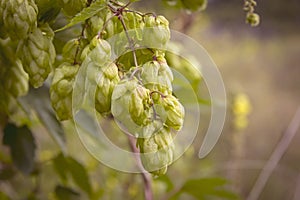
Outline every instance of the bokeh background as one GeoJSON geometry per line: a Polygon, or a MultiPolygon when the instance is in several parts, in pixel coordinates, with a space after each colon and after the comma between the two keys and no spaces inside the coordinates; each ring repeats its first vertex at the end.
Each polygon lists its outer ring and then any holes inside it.
{"type": "MultiPolygon", "coordinates": [[[[223,133],[219,141],[213,151],[206,159],[197,161],[195,167],[191,169],[189,176],[208,173],[203,168],[211,163],[213,167],[208,169],[210,174],[218,173],[228,178],[236,191],[240,194],[242,199],[246,199],[253,187],[260,173],[286,132],[287,128],[300,105],[300,57],[300,2],[296,0],[285,2],[277,0],[271,1],[259,1],[256,10],[262,19],[259,27],[252,27],[244,23],[246,15],[242,9],[243,1],[235,0],[225,1],[213,0],[208,2],[207,8],[204,12],[196,13],[191,15],[184,11],[168,10],[159,5],[153,6],[152,1],[147,4],[170,18],[172,28],[184,32],[196,40],[205,48],[217,65],[223,77],[228,97],[228,108],[227,119],[223,133]],[[237,130],[234,125],[236,120],[233,113],[236,97],[241,96],[247,96],[251,108],[247,117],[248,123],[244,128],[237,130]]],[[[259,196],[259,199],[300,199],[299,193],[300,187],[300,153],[299,149],[300,131],[295,136],[277,165],[259,196]]],[[[199,151],[199,142],[195,141],[195,151],[199,151]]],[[[194,160],[198,160],[195,152],[194,160]]],[[[147,2],[143,1],[140,7],[147,2]]],[[[179,161],[173,165],[179,165],[179,161]]]]}

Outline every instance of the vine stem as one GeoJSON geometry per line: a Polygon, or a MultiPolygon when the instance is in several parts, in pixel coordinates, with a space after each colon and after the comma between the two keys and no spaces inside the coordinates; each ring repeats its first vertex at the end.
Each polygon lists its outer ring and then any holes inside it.
{"type": "Polygon", "coordinates": [[[138,154],[139,152],[136,146],[136,141],[134,137],[129,135],[128,137],[129,143],[131,149],[135,155],[135,158],[137,162],[137,164],[139,168],[142,172],[141,174],[143,179],[144,185],[144,192],[145,200],[153,200],[153,194],[151,186],[151,175],[146,171],[142,165],[141,160],[138,154]]]}
{"type": "Polygon", "coordinates": [[[285,132],[280,141],[271,155],[270,159],[269,159],[259,175],[252,189],[249,194],[247,200],[255,200],[259,197],[269,178],[276,167],[278,163],[286,151],[297,132],[299,128],[300,124],[300,106],[299,106],[293,118],[285,132]]]}

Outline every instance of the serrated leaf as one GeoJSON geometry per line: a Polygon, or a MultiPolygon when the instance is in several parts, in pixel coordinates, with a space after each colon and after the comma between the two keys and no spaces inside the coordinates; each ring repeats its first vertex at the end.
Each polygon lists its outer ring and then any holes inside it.
{"type": "Polygon", "coordinates": [[[49,87],[45,85],[37,89],[30,88],[28,95],[22,97],[18,100],[27,112],[30,112],[31,109],[35,111],[37,114],[41,122],[54,140],[55,140],[63,152],[67,151],[66,150],[65,141],[65,135],[62,127],[59,121],[57,120],[51,105],[49,94],[49,87]]]}
{"type": "Polygon", "coordinates": [[[227,180],[222,178],[204,178],[200,179],[195,179],[189,180],[182,186],[181,190],[174,195],[174,196],[178,197],[182,193],[186,193],[192,196],[193,196],[199,200],[204,200],[208,198],[206,197],[218,197],[222,199],[239,199],[237,195],[233,192],[229,190],[224,187],[227,183],[227,180]]]}
{"type": "Polygon", "coordinates": [[[66,29],[70,27],[75,25],[76,24],[84,21],[89,18],[93,16],[106,7],[107,5],[101,1],[97,1],[97,2],[92,3],[89,7],[85,8],[73,18],[71,19],[70,23],[69,23],[63,27],[55,31],[56,32],[58,32],[66,29]]]}
{"type": "Polygon", "coordinates": [[[79,187],[89,195],[93,194],[92,193],[92,190],[88,174],[84,166],[80,163],[71,157],[68,157],[67,160],[68,164],[68,168],[71,175],[74,181],[78,187],[79,187]]]}
{"type": "Polygon", "coordinates": [[[80,198],[80,194],[76,191],[70,188],[58,185],[58,186],[55,187],[55,195],[58,200],[79,200],[80,198]]]}
{"type": "Polygon", "coordinates": [[[25,174],[28,174],[33,171],[34,167],[34,163],[35,153],[36,146],[34,138],[31,132],[28,128],[29,127],[24,126],[20,128],[17,127],[13,124],[7,124],[5,128],[4,129],[3,144],[9,146],[12,159],[14,164],[19,170],[25,174]]]}

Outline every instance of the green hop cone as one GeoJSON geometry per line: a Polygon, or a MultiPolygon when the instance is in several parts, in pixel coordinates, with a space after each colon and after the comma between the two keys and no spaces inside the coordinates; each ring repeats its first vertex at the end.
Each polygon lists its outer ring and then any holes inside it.
{"type": "Polygon", "coordinates": [[[55,69],[53,78],[52,83],[50,89],[50,96],[52,104],[52,106],[56,112],[57,118],[62,121],[64,120],[71,119],[72,117],[72,98],[73,86],[77,72],[79,68],[79,65],[73,65],[69,63],[62,63],[60,66],[55,69]]]}
{"type": "Polygon", "coordinates": [[[131,94],[131,99],[129,103],[129,112],[131,116],[131,117],[136,124],[141,126],[142,125],[146,125],[148,121],[149,111],[151,103],[150,95],[150,91],[144,87],[138,84],[131,94]]]}
{"type": "Polygon", "coordinates": [[[141,45],[141,46],[146,47],[158,49],[164,49],[167,43],[170,39],[170,35],[169,24],[168,20],[164,17],[163,16],[159,16],[155,17],[151,15],[148,15],[144,17],[145,25],[143,31],[143,39],[141,45]]]}
{"type": "Polygon", "coordinates": [[[87,20],[86,25],[85,34],[87,37],[87,38],[91,40],[92,39],[102,30],[104,23],[104,22],[103,18],[102,13],[100,13],[96,15],[87,20]]]}
{"type": "Polygon", "coordinates": [[[101,66],[100,71],[97,75],[96,82],[97,80],[96,99],[95,106],[97,111],[102,114],[106,115],[110,114],[111,110],[111,99],[113,91],[115,87],[118,83],[120,80],[118,74],[118,68],[113,62],[102,67],[101,66]]]}
{"type": "MultiPolygon", "coordinates": [[[[142,67],[141,77],[142,81],[146,88],[150,89],[152,91],[158,91],[164,94],[168,94],[172,93],[172,87],[173,75],[171,70],[164,59],[160,59],[157,61],[150,61],[144,64],[142,67]]],[[[157,99],[159,95],[155,93],[154,99],[156,100],[157,99]]]]}
{"type": "Polygon", "coordinates": [[[258,26],[260,22],[260,16],[258,14],[254,13],[248,13],[246,17],[246,23],[250,24],[252,26],[258,26]]]}
{"type": "Polygon", "coordinates": [[[167,97],[162,98],[161,102],[167,114],[167,119],[166,117],[165,125],[178,131],[182,128],[184,120],[184,114],[185,116],[184,108],[179,101],[179,100],[172,95],[165,96],[167,97]]]}
{"type": "Polygon", "coordinates": [[[41,86],[52,70],[52,66],[55,60],[56,55],[54,46],[52,41],[54,34],[51,28],[46,24],[43,27],[37,28],[29,35],[29,37],[21,41],[18,47],[18,54],[24,66],[24,70],[28,73],[30,82],[32,86],[36,88],[41,86]]]}
{"type": "Polygon", "coordinates": [[[12,39],[23,39],[27,37],[29,33],[35,29],[37,25],[37,16],[38,10],[34,0],[2,0],[0,1],[1,5],[1,11],[3,16],[3,22],[4,28],[8,34],[12,39]]]}
{"type": "Polygon", "coordinates": [[[168,165],[169,165],[173,162],[174,152],[174,146],[173,139],[171,134],[170,129],[166,128],[167,127],[162,127],[158,132],[154,133],[151,137],[147,138],[138,138],[137,141],[137,145],[140,150],[141,155],[140,153],[142,163],[145,169],[151,173],[156,176],[159,176],[165,174],[167,170],[168,165]]]}
{"type": "Polygon", "coordinates": [[[91,60],[95,62],[106,63],[106,61],[110,58],[111,54],[111,47],[109,43],[105,40],[98,38],[98,36],[95,36],[90,42],[82,51],[80,59],[84,61],[85,62],[90,62],[91,60]],[[96,50],[92,52],[95,48],[96,50]]]}
{"type": "Polygon", "coordinates": [[[67,42],[64,46],[62,52],[63,59],[65,62],[69,62],[71,63],[75,61],[80,61],[78,60],[84,48],[87,44],[87,40],[83,39],[72,39],[67,42]],[[76,55],[76,59],[75,57],[76,55]]]}
{"type": "Polygon", "coordinates": [[[4,89],[10,93],[15,97],[26,95],[28,91],[28,75],[23,69],[23,68],[22,64],[20,60],[18,60],[10,66],[4,67],[5,73],[1,74],[1,80],[3,84],[4,89]]]}
{"type": "Polygon", "coordinates": [[[112,99],[111,112],[115,119],[119,122],[125,127],[127,131],[136,136],[141,136],[143,133],[143,129],[146,125],[150,123],[153,115],[151,107],[151,100],[149,94],[149,90],[140,85],[138,80],[135,77],[129,78],[123,78],[116,86],[112,94],[112,99]]]}

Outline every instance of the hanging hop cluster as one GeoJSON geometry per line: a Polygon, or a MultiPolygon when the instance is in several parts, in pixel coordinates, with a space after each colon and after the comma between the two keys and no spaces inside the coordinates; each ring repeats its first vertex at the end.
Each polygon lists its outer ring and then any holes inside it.
{"type": "Polygon", "coordinates": [[[156,175],[164,174],[174,158],[174,145],[172,132],[178,131],[182,128],[184,119],[184,108],[179,101],[173,94],[172,84],[173,74],[165,58],[165,47],[170,38],[169,22],[162,16],[156,16],[152,14],[143,14],[120,7],[115,8],[109,6],[85,21],[83,35],[79,38],[68,41],[63,49],[62,56],[63,64],[55,70],[51,90],[51,101],[59,120],[72,119],[72,104],[77,106],[78,100],[73,98],[72,93],[85,100],[94,102],[96,111],[103,116],[111,116],[128,132],[137,138],[137,146],[141,153],[142,162],[146,170],[156,175]],[[112,55],[116,55],[116,59],[112,60],[112,55]],[[75,77],[78,81],[74,87],[75,77]],[[77,90],[74,94],[73,87],[77,90]]]}
{"type": "Polygon", "coordinates": [[[246,23],[250,24],[252,26],[258,26],[260,22],[260,17],[257,13],[253,12],[255,11],[254,7],[258,5],[257,4],[255,0],[245,0],[244,3],[244,10],[247,12],[246,17],[246,23]]]}

